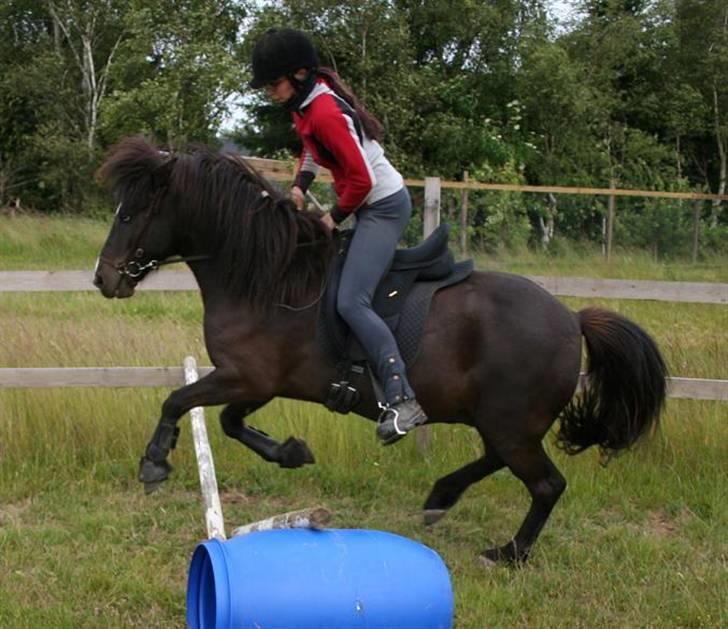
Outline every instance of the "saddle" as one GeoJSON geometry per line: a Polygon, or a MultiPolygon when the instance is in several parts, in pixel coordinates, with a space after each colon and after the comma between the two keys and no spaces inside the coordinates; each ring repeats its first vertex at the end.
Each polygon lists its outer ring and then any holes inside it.
{"type": "MultiPolygon", "coordinates": [[[[473,260],[456,263],[448,247],[449,225],[443,223],[424,242],[413,248],[396,250],[391,268],[378,287],[373,300],[373,308],[393,332],[406,367],[414,363],[419,353],[420,343],[432,298],[436,291],[463,281],[473,272],[473,260]]],[[[353,231],[339,231],[337,257],[330,270],[317,321],[317,337],[326,354],[338,363],[338,379],[332,383],[325,404],[329,409],[341,413],[349,413],[360,400],[359,390],[352,383],[367,371],[380,403],[384,402],[381,388],[368,367],[365,352],[337,311],[336,302],[338,287],[353,231]]]]}

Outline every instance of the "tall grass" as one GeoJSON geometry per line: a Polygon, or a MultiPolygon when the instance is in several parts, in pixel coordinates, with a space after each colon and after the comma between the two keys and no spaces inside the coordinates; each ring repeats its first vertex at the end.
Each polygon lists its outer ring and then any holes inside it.
{"type": "MultiPolygon", "coordinates": [[[[412,438],[386,450],[375,441],[372,424],[356,417],[334,415],[319,406],[277,399],[251,417],[249,422],[282,440],[292,434],[307,440],[318,463],[293,472],[268,464],[220,433],[214,409],[206,413],[228,527],[296,508],[324,502],[335,511],[334,525],[379,528],[407,535],[434,547],[449,565],[456,596],[456,627],[655,626],[707,627],[728,626],[725,592],[728,587],[728,412],[722,403],[670,400],[660,431],[648,442],[602,469],[595,451],[568,458],[547,439],[547,447],[569,483],[525,569],[484,571],[474,558],[484,549],[510,540],[525,514],[529,502],[523,486],[505,470],[470,489],[448,517],[430,531],[420,526],[420,508],[434,480],[481,455],[480,441],[470,428],[434,426],[432,447],[424,459],[417,454],[412,438]]],[[[205,533],[188,422],[171,459],[177,470],[160,493],[146,498],[135,479],[137,464],[168,391],[163,389],[0,390],[0,627],[183,627],[185,575],[193,546],[205,533]]],[[[151,365],[179,365],[188,353],[207,363],[201,335],[201,304],[196,294],[141,293],[129,301],[108,301],[91,294],[0,294],[0,367],[151,365]]],[[[603,301],[644,326],[660,344],[674,375],[728,379],[728,315],[725,307],[628,301],[603,301]]],[[[91,268],[106,228],[91,221],[43,220],[38,226],[26,217],[0,223],[0,268],[54,268],[69,244],[63,268],[91,268]],[[8,233],[15,233],[12,248],[3,240],[8,233]]],[[[577,276],[630,268],[634,260],[618,260],[608,271],[593,258],[553,261],[554,268],[577,276]]],[[[536,268],[539,258],[482,260],[483,266],[529,267],[534,274],[556,273],[550,268],[536,268]]],[[[717,280],[724,272],[654,271],[662,279],[673,272],[682,279],[717,280]]],[[[590,302],[569,298],[568,304],[576,309],[590,302]]]]}
{"type": "Polygon", "coordinates": [[[620,279],[634,279],[675,281],[728,282],[728,264],[725,255],[713,254],[703,255],[695,264],[687,259],[673,260],[656,259],[650,252],[636,249],[617,248],[608,264],[600,247],[592,243],[574,243],[566,242],[560,244],[555,251],[547,251],[537,248],[519,248],[515,250],[504,249],[496,255],[474,252],[476,263],[479,269],[505,271],[528,275],[565,276],[579,276],[620,279]]]}
{"type": "Polygon", "coordinates": [[[89,218],[21,214],[13,218],[0,216],[0,270],[38,270],[91,269],[110,225],[111,216],[108,221],[89,218]]]}

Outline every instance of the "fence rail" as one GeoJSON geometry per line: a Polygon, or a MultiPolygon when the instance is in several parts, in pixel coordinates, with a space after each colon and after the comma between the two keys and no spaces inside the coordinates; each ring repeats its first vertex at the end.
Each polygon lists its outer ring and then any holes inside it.
{"type": "MultiPolygon", "coordinates": [[[[483,183],[475,181],[454,181],[442,180],[438,177],[427,177],[423,179],[405,179],[405,185],[412,187],[426,187],[428,179],[437,179],[441,188],[447,189],[468,190],[521,192],[547,194],[562,194],[598,196],[615,196],[653,198],[664,198],[680,200],[695,200],[728,201],[728,194],[723,195],[694,192],[677,192],[615,188],[548,186],[517,184],[483,183]]],[[[295,175],[296,162],[292,162],[252,157],[245,157],[246,161],[252,165],[265,177],[275,181],[292,181],[295,175]]],[[[330,173],[327,169],[321,168],[316,181],[331,182],[332,178],[330,173]]]]}
{"type": "MultiPolygon", "coordinates": [[[[728,304],[728,283],[686,282],[639,280],[627,280],[569,277],[527,276],[553,294],[559,296],[616,299],[650,300],[691,303],[728,304]]],[[[0,292],[93,291],[97,290],[91,283],[92,271],[6,271],[0,273],[0,292]]],[[[152,274],[138,287],[142,290],[161,291],[180,291],[197,290],[197,285],[193,276],[189,271],[165,271],[152,274]]]]}
{"type": "MultiPolygon", "coordinates": [[[[168,367],[87,367],[65,368],[0,368],[0,389],[37,388],[73,388],[96,387],[120,388],[157,387],[178,387],[185,383],[185,367],[168,367]]],[[[680,399],[728,401],[728,380],[719,380],[673,377],[667,379],[670,397],[680,399]]],[[[211,372],[213,367],[199,367],[198,372],[201,377],[211,372]]]]}
{"type": "MultiPolygon", "coordinates": [[[[700,218],[700,203],[705,200],[717,204],[728,200],[728,194],[712,194],[700,192],[681,192],[629,189],[618,188],[616,180],[610,181],[610,188],[530,185],[518,184],[484,183],[471,180],[465,170],[462,181],[449,181],[436,177],[426,177],[422,179],[405,179],[406,186],[424,188],[424,218],[425,234],[440,222],[441,190],[446,189],[461,191],[460,225],[464,226],[468,224],[468,191],[492,191],[526,193],[533,193],[545,195],[573,195],[604,196],[608,198],[608,210],[605,220],[605,257],[610,261],[613,247],[613,229],[616,213],[616,197],[659,198],[693,202],[693,235],[692,255],[693,261],[697,261],[699,246],[700,218]]],[[[271,180],[290,182],[294,179],[296,166],[295,162],[248,157],[244,158],[263,175],[271,180]]],[[[333,181],[330,172],[324,168],[317,177],[319,181],[328,182],[333,181]]],[[[463,252],[467,251],[466,231],[462,229],[460,247],[463,252]]]]}

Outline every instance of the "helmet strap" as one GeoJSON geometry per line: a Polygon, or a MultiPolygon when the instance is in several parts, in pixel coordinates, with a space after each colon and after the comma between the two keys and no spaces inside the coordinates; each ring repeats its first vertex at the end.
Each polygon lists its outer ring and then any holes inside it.
{"type": "Polygon", "coordinates": [[[305,79],[301,80],[295,77],[293,73],[286,75],[286,77],[294,88],[295,92],[294,96],[285,103],[286,109],[290,111],[296,111],[300,106],[304,102],[315,86],[318,78],[317,68],[309,68],[308,73],[305,79]]]}

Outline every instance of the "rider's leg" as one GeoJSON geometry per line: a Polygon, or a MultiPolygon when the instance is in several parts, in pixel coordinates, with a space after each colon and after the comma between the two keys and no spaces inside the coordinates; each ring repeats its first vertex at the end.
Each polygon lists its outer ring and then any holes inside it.
{"type": "Polygon", "coordinates": [[[411,213],[411,203],[408,191],[405,189],[361,209],[357,212],[357,224],[342,273],[337,300],[338,312],[350,327],[364,348],[370,363],[383,386],[387,404],[396,407],[401,404],[400,410],[392,414],[396,422],[382,433],[377,432],[388,443],[391,432],[399,436],[425,421],[426,417],[414,399],[414,393],[407,379],[404,363],[391,330],[372,309],[373,296],[380,281],[391,265],[395,250],[411,213]]]}

